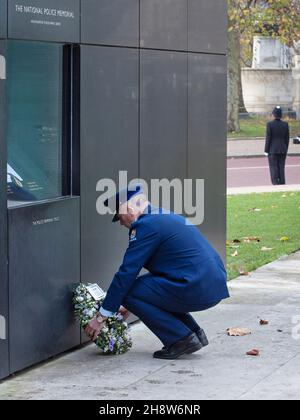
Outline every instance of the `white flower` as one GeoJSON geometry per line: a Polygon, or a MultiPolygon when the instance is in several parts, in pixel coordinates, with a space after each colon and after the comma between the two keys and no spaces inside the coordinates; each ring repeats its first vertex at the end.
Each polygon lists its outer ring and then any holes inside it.
{"type": "MultiPolygon", "coordinates": [[[[122,322],[123,318],[120,314],[118,316],[110,317],[106,325],[102,330],[100,335],[96,343],[98,347],[103,354],[122,354],[129,350],[132,346],[132,342],[131,337],[127,334],[128,330],[128,325],[126,322],[122,322]],[[110,342],[114,342],[114,348],[112,352],[110,342]]],[[[84,328],[92,318],[96,315],[103,300],[98,302],[94,301],[88,292],[84,284],[77,287],[73,300],[75,314],[79,320],[82,327],[84,328]]]]}

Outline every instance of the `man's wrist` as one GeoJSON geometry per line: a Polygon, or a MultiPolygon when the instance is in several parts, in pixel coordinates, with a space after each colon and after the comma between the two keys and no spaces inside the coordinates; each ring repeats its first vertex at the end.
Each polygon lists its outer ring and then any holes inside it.
{"type": "Polygon", "coordinates": [[[96,317],[97,322],[100,324],[104,323],[108,318],[109,317],[104,316],[100,313],[98,313],[96,317]]]}

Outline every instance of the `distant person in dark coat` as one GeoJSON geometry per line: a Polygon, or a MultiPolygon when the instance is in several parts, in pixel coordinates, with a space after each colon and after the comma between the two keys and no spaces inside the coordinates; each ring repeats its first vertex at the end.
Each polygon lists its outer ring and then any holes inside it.
{"type": "Polygon", "coordinates": [[[271,179],[273,185],[282,185],[286,184],[285,175],[285,166],[289,145],[290,138],[289,127],[288,123],[282,121],[282,111],[281,107],[277,106],[273,111],[274,120],[267,124],[267,133],[266,138],[265,153],[269,160],[271,179]]]}

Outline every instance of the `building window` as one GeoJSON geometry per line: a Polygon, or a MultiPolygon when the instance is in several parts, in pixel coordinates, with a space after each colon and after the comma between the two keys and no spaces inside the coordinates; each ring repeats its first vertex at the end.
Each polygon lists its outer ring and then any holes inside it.
{"type": "Polygon", "coordinates": [[[68,140],[68,133],[66,121],[69,117],[68,112],[65,107],[66,101],[65,96],[69,94],[68,90],[64,85],[64,46],[58,44],[15,41],[9,41],[7,53],[7,82],[6,86],[7,118],[6,127],[8,160],[7,169],[7,181],[8,201],[9,205],[15,205],[57,198],[67,194],[62,185],[66,185],[65,177],[69,175],[65,168],[68,150],[65,144],[68,140]]]}

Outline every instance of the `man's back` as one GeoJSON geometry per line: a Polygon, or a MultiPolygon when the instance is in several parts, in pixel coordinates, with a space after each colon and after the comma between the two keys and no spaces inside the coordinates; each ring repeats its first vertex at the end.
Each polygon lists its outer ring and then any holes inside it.
{"type": "Polygon", "coordinates": [[[154,214],[145,214],[133,225],[133,229],[149,231],[154,230],[159,236],[156,246],[148,260],[145,262],[144,267],[152,274],[160,277],[166,279],[165,286],[174,291],[179,293],[183,292],[188,295],[190,300],[196,298],[205,302],[226,298],[229,296],[226,284],[226,271],[220,257],[216,251],[209,243],[196,227],[189,223],[182,217],[172,213],[168,214],[154,214]]]}
{"type": "Polygon", "coordinates": [[[275,119],[267,124],[267,132],[265,152],[271,154],[287,154],[290,140],[289,135],[289,124],[279,119],[275,119]]]}
{"type": "Polygon", "coordinates": [[[193,268],[209,258],[214,258],[219,256],[213,247],[208,242],[196,227],[188,222],[186,219],[173,213],[167,214],[144,214],[134,225],[135,230],[142,226],[148,225],[150,229],[156,230],[160,236],[159,242],[155,251],[145,265],[148,270],[155,274],[161,273],[166,275],[171,279],[183,278],[190,275],[193,271],[193,275],[197,276],[197,269],[194,274],[193,268]]]}

